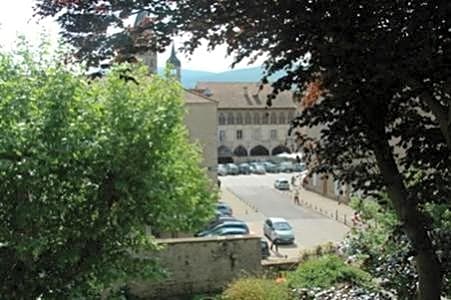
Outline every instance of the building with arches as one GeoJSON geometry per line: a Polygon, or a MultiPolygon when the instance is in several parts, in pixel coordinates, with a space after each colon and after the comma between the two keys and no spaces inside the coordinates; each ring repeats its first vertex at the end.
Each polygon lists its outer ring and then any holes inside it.
{"type": "Polygon", "coordinates": [[[293,94],[289,91],[282,92],[273,100],[271,108],[267,106],[267,97],[272,91],[270,86],[266,85],[259,89],[259,83],[245,82],[198,82],[196,86],[192,91],[205,96],[208,91],[208,97],[218,102],[217,124],[218,162],[222,163],[246,161],[256,159],[265,159],[280,153],[292,151],[292,138],[287,135],[290,124],[296,113],[296,105],[293,99],[293,94]]]}

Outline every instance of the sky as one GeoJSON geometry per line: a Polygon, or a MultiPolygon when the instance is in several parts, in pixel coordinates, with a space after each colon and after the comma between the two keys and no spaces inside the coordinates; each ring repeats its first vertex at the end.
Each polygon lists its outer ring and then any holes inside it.
{"type": "MultiPolygon", "coordinates": [[[[39,20],[33,17],[33,0],[0,0],[0,45],[6,49],[11,49],[18,34],[24,34],[31,42],[37,42],[41,33],[46,33],[53,42],[58,39],[59,26],[51,19],[39,20]]],[[[214,72],[223,72],[231,69],[232,57],[226,57],[226,46],[223,45],[217,48],[212,52],[208,52],[205,45],[200,47],[189,57],[178,53],[178,57],[181,61],[183,69],[198,70],[214,72]]],[[[170,54],[170,46],[165,52],[158,54],[158,66],[164,66],[166,61],[170,54]]],[[[261,60],[249,66],[245,61],[234,67],[236,69],[252,67],[261,64],[261,60]]],[[[181,46],[181,37],[174,39],[176,48],[181,46]]]]}

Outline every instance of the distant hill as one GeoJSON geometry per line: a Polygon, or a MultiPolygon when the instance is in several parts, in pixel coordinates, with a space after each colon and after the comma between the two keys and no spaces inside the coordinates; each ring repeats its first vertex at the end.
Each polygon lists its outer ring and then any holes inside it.
{"type": "MultiPolygon", "coordinates": [[[[238,69],[219,73],[191,70],[186,70],[182,69],[181,73],[182,81],[182,85],[186,88],[193,88],[198,81],[226,82],[257,82],[261,79],[263,72],[263,67],[254,67],[252,68],[238,69]]],[[[281,76],[282,76],[283,72],[278,72],[269,79],[274,80],[281,76]]],[[[158,67],[158,73],[162,74],[163,69],[158,67]]]]}

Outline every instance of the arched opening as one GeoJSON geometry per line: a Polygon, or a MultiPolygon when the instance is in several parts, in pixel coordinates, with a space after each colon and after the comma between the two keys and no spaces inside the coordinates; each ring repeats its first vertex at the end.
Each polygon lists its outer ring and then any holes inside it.
{"type": "Polygon", "coordinates": [[[227,146],[222,145],[218,147],[218,163],[226,163],[233,162],[232,156],[232,152],[231,151],[227,146]]]}
{"type": "Polygon", "coordinates": [[[267,156],[269,155],[269,151],[265,147],[261,145],[258,145],[256,146],[250,150],[250,155],[253,156],[267,156]]]}
{"type": "Polygon", "coordinates": [[[237,147],[236,147],[234,151],[233,150],[233,155],[236,156],[241,157],[248,156],[248,153],[245,147],[241,145],[237,147]]]}
{"type": "Polygon", "coordinates": [[[279,145],[274,148],[273,149],[271,153],[273,154],[271,155],[276,155],[282,153],[291,153],[290,149],[287,147],[283,145],[279,145]]]}

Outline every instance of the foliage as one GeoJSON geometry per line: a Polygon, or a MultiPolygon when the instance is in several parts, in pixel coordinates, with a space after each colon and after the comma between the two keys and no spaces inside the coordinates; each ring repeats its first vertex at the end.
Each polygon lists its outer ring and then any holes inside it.
{"type": "Polygon", "coordinates": [[[285,284],[277,283],[274,280],[258,278],[243,278],[237,280],[230,284],[228,288],[223,292],[223,300],[247,300],[251,299],[256,300],[289,300],[289,291],[285,284]]]}
{"type": "Polygon", "coordinates": [[[189,53],[199,46],[202,39],[207,39],[211,48],[224,43],[228,44],[228,52],[234,54],[236,62],[249,58],[265,57],[263,84],[275,72],[285,70],[285,75],[273,83],[274,92],[291,89],[300,94],[314,82],[318,100],[304,107],[301,115],[293,122],[293,126],[310,128],[321,125],[321,136],[310,136],[299,133],[299,141],[314,171],[333,174],[340,182],[350,183],[354,189],[370,194],[385,191],[415,252],[416,267],[419,275],[419,297],[425,299],[439,299],[442,280],[440,262],[428,233],[429,221],[421,207],[426,203],[449,203],[451,170],[451,39],[449,35],[451,8],[447,0],[417,1],[397,1],[387,0],[365,1],[333,1],[329,2],[305,0],[283,1],[206,1],[180,0],[176,2],[160,0],[147,1],[102,1],[103,8],[98,2],[71,0],[60,1],[38,0],[38,15],[59,15],[59,21],[68,40],[82,52],[81,58],[88,58],[104,52],[103,44],[97,47],[95,36],[100,36],[99,43],[107,40],[121,44],[121,40],[114,36],[106,37],[107,25],[121,25],[116,16],[127,16],[138,11],[147,10],[154,22],[143,22],[154,31],[155,42],[164,45],[171,30],[191,33],[184,46],[189,53]],[[102,51],[92,51],[93,47],[102,51]]]}
{"type": "Polygon", "coordinates": [[[0,294],[7,299],[42,299],[95,298],[101,290],[115,283],[134,277],[152,277],[159,270],[151,256],[143,256],[143,251],[155,250],[156,246],[152,238],[146,234],[146,224],[161,230],[191,230],[203,223],[211,215],[215,194],[199,166],[199,154],[187,141],[187,134],[182,122],[184,113],[180,86],[172,80],[155,76],[149,79],[144,67],[133,70],[132,75],[138,84],[123,80],[126,69],[136,69],[126,65],[114,67],[104,79],[89,81],[73,68],[62,66],[59,57],[45,55],[46,50],[36,54],[27,51],[27,45],[19,45],[15,54],[0,53],[0,206],[0,294]]]}
{"type": "Polygon", "coordinates": [[[290,287],[297,288],[313,288],[317,287],[322,288],[328,288],[340,283],[353,283],[362,286],[371,286],[371,276],[367,273],[354,266],[348,264],[339,257],[332,255],[326,255],[321,257],[309,260],[299,266],[297,270],[288,274],[288,283],[290,287]]]}
{"type": "MultiPolygon", "coordinates": [[[[362,267],[374,276],[380,279],[383,286],[392,291],[401,299],[411,299],[415,297],[418,280],[418,275],[415,269],[413,258],[414,254],[412,247],[405,235],[401,230],[397,216],[392,209],[381,206],[373,201],[360,201],[354,198],[351,202],[355,209],[360,209],[365,216],[366,228],[358,229],[348,236],[342,249],[345,256],[356,258],[364,262],[362,267]]],[[[451,270],[448,258],[451,254],[449,220],[446,216],[450,212],[444,205],[428,204],[425,211],[432,219],[432,226],[428,233],[431,237],[441,261],[442,269],[445,279],[443,291],[444,295],[449,295],[451,291],[450,281],[451,270]]]]}

